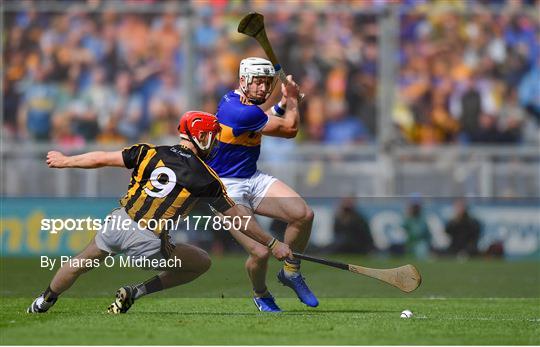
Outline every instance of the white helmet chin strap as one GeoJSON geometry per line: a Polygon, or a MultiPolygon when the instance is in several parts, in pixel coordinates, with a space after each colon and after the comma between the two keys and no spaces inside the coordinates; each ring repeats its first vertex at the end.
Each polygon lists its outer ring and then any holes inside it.
{"type": "Polygon", "coordinates": [[[242,85],[242,81],[240,81],[240,88],[243,93],[247,98],[248,96],[248,95],[247,85],[249,84],[246,80],[245,76],[244,79],[244,81],[246,85],[246,86],[244,86],[242,85]]]}
{"type": "Polygon", "coordinates": [[[211,145],[213,142],[213,134],[212,132],[208,132],[207,142],[206,145],[202,145],[198,139],[194,137],[192,137],[193,142],[196,144],[199,149],[203,151],[208,151],[206,150],[210,149],[211,145]]]}

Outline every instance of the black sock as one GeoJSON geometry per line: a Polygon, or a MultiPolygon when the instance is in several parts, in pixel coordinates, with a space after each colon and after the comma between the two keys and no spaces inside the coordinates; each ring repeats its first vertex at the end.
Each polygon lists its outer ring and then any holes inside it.
{"type": "Polygon", "coordinates": [[[159,276],[155,276],[142,283],[135,286],[136,291],[135,295],[135,299],[136,299],[144,295],[153,293],[159,291],[163,290],[163,285],[159,276]]]}
{"type": "Polygon", "coordinates": [[[163,290],[163,285],[159,276],[156,275],[143,283],[146,287],[146,293],[148,294],[163,290]]]}
{"type": "Polygon", "coordinates": [[[50,302],[56,301],[59,295],[59,294],[51,290],[50,286],[50,284],[44,292],[43,295],[45,301],[50,302]]]}

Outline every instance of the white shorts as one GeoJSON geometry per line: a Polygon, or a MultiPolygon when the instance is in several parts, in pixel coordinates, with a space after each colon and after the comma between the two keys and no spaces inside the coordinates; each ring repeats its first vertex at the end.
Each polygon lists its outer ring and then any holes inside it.
{"type": "Polygon", "coordinates": [[[237,204],[243,205],[253,210],[257,208],[268,191],[272,183],[278,180],[274,177],[260,171],[256,171],[254,175],[248,178],[221,178],[221,180],[226,187],[228,196],[237,204]]]}
{"type": "Polygon", "coordinates": [[[98,248],[111,254],[117,254],[121,253],[131,257],[162,258],[161,249],[161,241],[157,235],[151,231],[147,229],[139,227],[138,223],[132,220],[123,207],[112,210],[107,221],[95,235],[95,241],[98,248]],[[128,225],[122,225],[122,220],[129,219],[128,225]]]}

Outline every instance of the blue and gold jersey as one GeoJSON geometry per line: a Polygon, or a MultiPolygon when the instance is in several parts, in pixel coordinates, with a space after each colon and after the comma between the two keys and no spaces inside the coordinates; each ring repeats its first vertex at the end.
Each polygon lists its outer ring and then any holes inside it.
{"type": "Polygon", "coordinates": [[[219,145],[214,151],[212,159],[208,163],[220,177],[245,178],[251,177],[256,171],[257,167],[256,163],[260,154],[261,139],[262,135],[261,131],[268,121],[268,117],[264,111],[256,105],[249,102],[245,97],[238,94],[233,91],[229,91],[220,101],[216,115],[222,128],[219,145]]]}

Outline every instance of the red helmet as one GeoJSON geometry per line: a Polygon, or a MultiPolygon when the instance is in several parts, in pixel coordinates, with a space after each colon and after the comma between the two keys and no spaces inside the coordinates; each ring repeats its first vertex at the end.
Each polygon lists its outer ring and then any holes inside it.
{"type": "Polygon", "coordinates": [[[200,111],[187,111],[181,118],[179,123],[178,130],[182,139],[188,140],[194,144],[203,156],[208,155],[212,149],[221,130],[217,117],[213,114],[200,111]]]}

